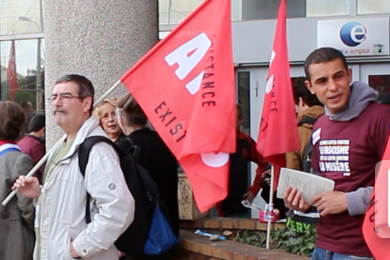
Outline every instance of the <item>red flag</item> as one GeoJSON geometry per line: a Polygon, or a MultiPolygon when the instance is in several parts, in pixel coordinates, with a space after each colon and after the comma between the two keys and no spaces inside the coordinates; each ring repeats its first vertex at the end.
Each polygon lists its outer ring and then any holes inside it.
{"type": "Polygon", "coordinates": [[[13,100],[15,99],[15,93],[18,89],[17,76],[16,70],[15,55],[15,43],[14,39],[11,43],[10,55],[8,65],[7,74],[7,78],[10,89],[9,99],[13,100]]]}
{"type": "Polygon", "coordinates": [[[380,166],[376,168],[377,174],[375,182],[375,187],[373,193],[372,202],[365,215],[363,226],[363,235],[368,246],[375,259],[380,260],[385,260],[390,259],[390,252],[388,249],[390,245],[390,232],[388,214],[389,207],[388,202],[389,184],[390,154],[390,144],[388,139],[386,148],[380,166]]]}
{"type": "Polygon", "coordinates": [[[194,11],[164,39],[155,46],[139,61],[122,76],[121,80],[143,109],[151,123],[179,161],[189,180],[199,209],[204,212],[226,197],[228,184],[229,154],[235,151],[235,98],[234,71],[232,57],[232,48],[230,0],[206,0],[194,11]]]}
{"type": "Polygon", "coordinates": [[[276,29],[267,81],[261,119],[258,136],[257,149],[263,157],[275,166],[275,179],[274,186],[277,187],[278,179],[279,168],[285,166],[286,162],[285,155],[286,152],[299,150],[300,144],[296,122],[295,107],[290,76],[286,34],[286,0],[282,0],[279,6],[276,29]]]}

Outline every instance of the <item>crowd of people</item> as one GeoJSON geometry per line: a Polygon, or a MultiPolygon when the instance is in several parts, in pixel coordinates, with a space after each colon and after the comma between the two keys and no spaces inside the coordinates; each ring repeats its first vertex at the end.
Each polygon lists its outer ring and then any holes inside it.
{"type": "MultiPolygon", "coordinates": [[[[158,186],[161,201],[167,205],[169,218],[175,234],[179,235],[179,212],[177,199],[178,167],[176,159],[157,133],[148,126],[148,119],[136,100],[129,94],[116,98],[106,99],[93,110],[94,88],[90,80],[81,75],[71,74],[57,79],[49,99],[55,122],[66,134],[65,140],[49,154],[47,162],[31,177],[26,178],[26,174],[45,154],[45,115],[32,115],[19,104],[13,101],[0,101],[0,194],[3,199],[14,189],[18,189],[17,195],[5,206],[0,206],[0,227],[9,232],[0,232],[0,258],[6,260],[49,259],[172,259],[175,248],[160,256],[126,255],[116,249],[114,242],[130,225],[134,217],[135,201],[125,182],[118,155],[112,147],[105,143],[95,144],[91,151],[84,176],[79,172],[78,147],[89,136],[106,136],[125,151],[132,154],[138,163],[146,169],[158,186]],[[84,213],[87,193],[90,197],[91,223],[86,223],[84,213]]],[[[335,181],[335,190],[319,194],[311,201],[305,201],[300,190],[288,186],[279,209],[304,212],[315,211],[319,214],[316,246],[311,259],[374,259],[362,236],[362,225],[364,214],[370,201],[375,179],[375,166],[381,159],[389,133],[390,113],[388,106],[377,103],[377,93],[365,83],[352,81],[345,57],[338,50],[331,48],[321,48],[312,52],[307,58],[304,66],[306,77],[293,80],[293,84],[301,149],[286,154],[287,167],[320,175],[335,181]],[[344,148],[345,154],[332,154],[333,147],[344,148]]],[[[239,123],[244,117],[241,107],[237,104],[237,139],[236,152],[230,156],[229,188],[227,197],[217,205],[219,215],[227,217],[249,217],[249,210],[241,205],[242,200],[252,201],[262,187],[266,190],[269,164],[256,150],[256,143],[250,136],[239,129],[239,123]],[[249,170],[251,161],[257,165],[255,181],[249,186],[249,170]]]]}

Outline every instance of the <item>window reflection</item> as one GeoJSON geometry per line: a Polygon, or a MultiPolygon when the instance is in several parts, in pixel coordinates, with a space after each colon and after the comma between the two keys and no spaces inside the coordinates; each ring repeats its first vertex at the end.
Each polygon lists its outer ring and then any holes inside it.
{"type": "Polygon", "coordinates": [[[204,0],[159,0],[159,20],[160,25],[173,25],[178,24],[193,10],[204,0]]]}
{"type": "MultiPolygon", "coordinates": [[[[15,43],[15,56],[14,56],[16,67],[15,75],[17,80],[17,89],[14,96],[15,101],[20,102],[27,100],[30,100],[37,112],[43,111],[44,107],[44,93],[43,89],[44,83],[44,57],[43,53],[44,47],[44,39],[34,39],[32,40],[16,40],[15,43]]],[[[1,59],[1,75],[0,79],[1,85],[1,100],[10,99],[10,92],[12,84],[9,79],[11,67],[10,69],[11,49],[12,41],[0,41],[1,59]]]]}
{"type": "Polygon", "coordinates": [[[378,101],[379,103],[390,104],[390,75],[369,75],[369,85],[377,91],[379,95],[378,101]]]}
{"type": "Polygon", "coordinates": [[[349,1],[347,0],[341,1],[343,0],[307,0],[306,3],[307,17],[326,16],[348,15],[350,14],[349,9],[349,1]]]}
{"type": "Polygon", "coordinates": [[[0,34],[3,35],[26,34],[27,33],[38,33],[43,32],[42,11],[41,7],[43,0],[0,0],[0,34]]]}
{"type": "Polygon", "coordinates": [[[250,72],[246,71],[240,71],[242,72],[237,72],[237,94],[238,102],[241,106],[243,114],[245,115],[243,119],[240,123],[240,126],[241,130],[249,134],[250,126],[250,96],[249,98],[250,90],[250,72]]]}
{"type": "Polygon", "coordinates": [[[390,13],[390,5],[388,0],[357,0],[357,12],[359,15],[364,14],[373,14],[390,13]]]}

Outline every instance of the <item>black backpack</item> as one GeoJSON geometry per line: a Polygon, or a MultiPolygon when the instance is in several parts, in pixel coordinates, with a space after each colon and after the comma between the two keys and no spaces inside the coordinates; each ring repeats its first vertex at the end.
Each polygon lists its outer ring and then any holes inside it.
{"type": "MultiPolygon", "coordinates": [[[[294,227],[296,226],[295,222],[301,222],[300,226],[304,229],[311,228],[317,224],[319,220],[319,214],[316,208],[313,206],[305,213],[296,214],[295,210],[290,211],[288,215],[289,219],[287,221],[287,227],[296,231],[297,231],[294,227]]],[[[302,155],[301,164],[302,162],[302,171],[309,172],[307,173],[312,173],[311,160],[313,150],[312,139],[311,135],[309,140],[305,146],[304,152],[302,155]]],[[[304,117],[298,124],[298,126],[303,125],[301,124],[307,123],[314,124],[317,120],[317,118],[311,117],[304,117]]]]}
{"type": "MultiPolygon", "coordinates": [[[[145,245],[148,235],[150,229],[151,223],[158,198],[158,187],[147,171],[136,162],[132,155],[126,152],[120,147],[109,139],[102,136],[93,136],[88,138],[78,147],[79,157],[79,167],[84,178],[85,174],[85,171],[90,151],[93,145],[98,142],[105,142],[111,145],[115,149],[119,156],[120,161],[120,165],[125,177],[127,185],[135,201],[135,207],[134,220],[125,232],[116,240],[115,244],[118,249],[128,255],[139,255],[143,254],[145,245]]],[[[87,193],[86,214],[86,221],[87,223],[91,222],[90,209],[90,195],[87,193]]]]}
{"type": "MultiPolygon", "coordinates": [[[[310,138],[306,145],[305,146],[304,152],[302,155],[301,164],[302,162],[302,170],[306,172],[311,172],[311,158],[313,149],[312,142],[312,137],[310,137],[310,138]]],[[[304,117],[298,124],[298,126],[302,126],[300,125],[307,123],[314,124],[317,120],[317,118],[311,117],[304,117]]]]}

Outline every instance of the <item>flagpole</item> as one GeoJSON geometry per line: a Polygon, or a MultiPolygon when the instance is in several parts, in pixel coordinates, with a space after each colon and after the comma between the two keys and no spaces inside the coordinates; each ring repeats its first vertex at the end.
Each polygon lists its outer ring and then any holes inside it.
{"type": "MultiPolygon", "coordinates": [[[[55,144],[50,150],[49,152],[44,155],[30,171],[26,174],[26,178],[31,177],[46,161],[50,153],[53,151],[65,140],[66,136],[67,135],[63,135],[55,144]]],[[[15,196],[18,191],[18,189],[14,189],[2,202],[2,206],[6,206],[11,199],[15,196]]]]}
{"type": "MultiPolygon", "coordinates": [[[[55,144],[50,150],[49,152],[44,155],[30,171],[26,174],[26,178],[33,176],[33,175],[47,160],[50,154],[55,150],[56,150],[59,145],[65,140],[66,136],[67,135],[63,135],[55,144]]],[[[93,106],[94,108],[98,105],[106,98],[122,83],[119,79],[112,87],[111,87],[96,101],[95,102],[93,106]]],[[[18,191],[18,189],[14,189],[2,202],[2,206],[6,206],[11,199],[15,196],[18,191]]]]}
{"type": "Polygon", "coordinates": [[[273,196],[274,190],[273,192],[274,184],[274,166],[271,166],[271,172],[270,187],[269,202],[267,206],[266,204],[266,211],[265,213],[268,220],[267,221],[267,228],[266,245],[266,249],[269,249],[270,238],[271,226],[271,221],[272,221],[271,217],[271,213],[273,210],[273,196]]]}

